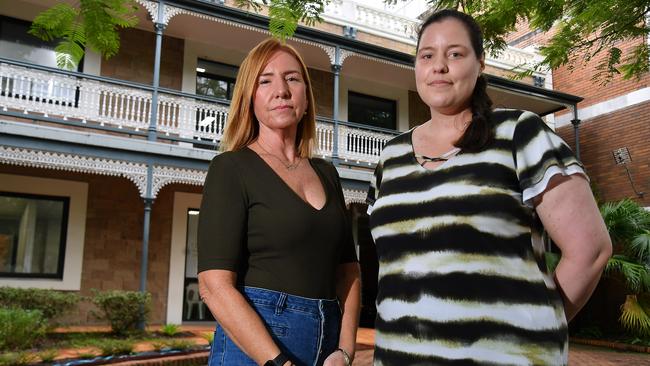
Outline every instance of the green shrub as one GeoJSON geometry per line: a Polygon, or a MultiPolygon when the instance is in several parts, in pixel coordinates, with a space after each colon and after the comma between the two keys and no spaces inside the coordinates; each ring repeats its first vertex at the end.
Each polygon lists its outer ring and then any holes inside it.
{"type": "Polygon", "coordinates": [[[190,340],[174,339],[166,342],[167,346],[169,349],[178,350],[186,350],[192,348],[196,346],[195,342],[190,340]]]}
{"type": "Polygon", "coordinates": [[[47,322],[50,327],[55,327],[57,319],[67,312],[73,310],[80,300],[80,296],[75,293],[68,293],[54,290],[27,288],[29,289],[5,287],[0,287],[0,308],[16,308],[40,311],[44,320],[47,322]]]}
{"type": "Polygon", "coordinates": [[[48,349],[50,350],[45,350],[38,353],[38,356],[41,360],[41,362],[46,363],[52,363],[58,354],[58,350],[54,349],[48,349]]]}
{"type": "Polygon", "coordinates": [[[102,356],[117,355],[128,354],[132,353],[135,345],[135,342],[132,340],[109,339],[106,339],[96,342],[95,347],[99,348],[102,356]]]}
{"type": "Polygon", "coordinates": [[[100,312],[94,314],[99,318],[108,321],[114,333],[123,334],[136,329],[142,316],[145,322],[148,316],[151,299],[151,294],[131,291],[111,290],[113,291],[100,292],[94,291],[92,302],[99,308],[100,312]]]}
{"type": "Polygon", "coordinates": [[[36,362],[36,357],[33,353],[25,352],[19,352],[15,353],[10,353],[0,354],[0,366],[18,366],[27,365],[36,362]]]}
{"type": "Polygon", "coordinates": [[[165,335],[169,337],[173,337],[174,336],[180,332],[180,326],[176,324],[167,324],[162,327],[161,332],[165,335]]]}
{"type": "Polygon", "coordinates": [[[0,308],[0,350],[15,349],[22,349],[29,348],[35,341],[44,336],[47,328],[46,322],[39,310],[28,310],[13,308],[0,308]]]}
{"type": "Polygon", "coordinates": [[[212,332],[205,332],[201,334],[201,337],[206,340],[207,340],[210,346],[213,344],[214,338],[214,333],[212,332]]]}

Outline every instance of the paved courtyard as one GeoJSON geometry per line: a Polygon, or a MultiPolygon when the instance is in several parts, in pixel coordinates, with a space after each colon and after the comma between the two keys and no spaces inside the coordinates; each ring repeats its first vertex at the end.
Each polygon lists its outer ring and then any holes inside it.
{"type": "MultiPolygon", "coordinates": [[[[650,366],[650,354],[633,353],[612,351],[605,348],[570,344],[569,363],[570,366],[633,366],[650,366]]],[[[374,340],[374,330],[370,329],[360,328],[357,339],[357,352],[353,366],[368,366],[372,365],[373,348],[374,340]]]]}

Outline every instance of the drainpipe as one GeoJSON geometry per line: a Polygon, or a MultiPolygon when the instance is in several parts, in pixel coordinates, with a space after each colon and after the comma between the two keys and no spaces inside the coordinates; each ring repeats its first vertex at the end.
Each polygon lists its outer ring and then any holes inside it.
{"type": "Polygon", "coordinates": [[[574,104],[572,107],[574,117],[571,121],[572,124],[574,128],[575,155],[579,161],[581,160],[580,155],[580,151],[579,126],[581,122],[581,121],[578,117],[578,111],[577,104],[574,104]]]}
{"type": "MultiPolygon", "coordinates": [[[[146,293],[147,276],[148,268],[148,251],[150,232],[150,222],[152,206],[154,201],[154,198],[152,194],[153,172],[153,164],[149,162],[147,166],[146,191],[144,197],[144,208],[143,231],[142,251],[141,256],[140,281],[140,285],[139,290],[142,294],[146,293]]],[[[138,326],[139,330],[145,330],[144,308],[140,308],[140,320],[138,326]]]]}
{"type": "Polygon", "coordinates": [[[332,162],[335,166],[339,164],[338,144],[339,136],[338,130],[339,114],[339,85],[340,71],[342,67],[340,60],[341,56],[341,51],[339,46],[337,45],[335,49],[335,62],[331,66],[332,71],[334,75],[334,89],[333,112],[333,118],[334,122],[333,131],[333,141],[332,162]]]}
{"type": "MultiPolygon", "coordinates": [[[[163,32],[165,28],[164,19],[164,11],[165,9],[164,0],[159,0],[158,5],[158,13],[154,25],[156,33],[156,40],[153,78],[150,123],[148,128],[147,141],[155,141],[157,137],[158,94],[160,74],[161,53],[163,32]]],[[[142,247],[139,290],[142,294],[146,294],[146,290],[148,267],[148,251],[150,232],[151,211],[154,200],[152,192],[153,174],[153,165],[150,161],[147,165],[146,189],[144,197],[143,237],[142,242],[142,247]]],[[[145,330],[144,307],[140,307],[140,320],[138,326],[139,330],[145,330]]]]}
{"type": "Polygon", "coordinates": [[[163,22],[164,20],[164,0],[160,0],[158,4],[158,15],[154,26],[156,33],[155,59],[154,61],[153,90],[150,122],[148,130],[148,141],[156,141],[157,128],[156,125],[157,121],[159,80],[160,74],[161,52],[163,32],[166,26],[163,22]]]}

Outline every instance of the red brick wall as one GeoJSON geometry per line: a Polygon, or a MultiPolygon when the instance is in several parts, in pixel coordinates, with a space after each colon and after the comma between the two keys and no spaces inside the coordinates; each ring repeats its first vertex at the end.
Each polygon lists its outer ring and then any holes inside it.
{"type": "MultiPolygon", "coordinates": [[[[626,109],[591,119],[583,123],[580,127],[580,153],[588,174],[592,180],[601,201],[612,201],[630,197],[645,206],[650,206],[650,131],[647,118],[650,114],[650,101],[626,109]],[[647,195],[642,199],[635,196],[623,166],[617,166],[612,155],[612,150],[627,146],[633,161],[628,166],[638,191],[644,191],[647,195]]],[[[558,133],[574,148],[574,138],[573,127],[569,125],[558,129],[558,133]]]]}
{"type": "MultiPolygon", "coordinates": [[[[602,60],[606,59],[606,54],[602,52],[584,66],[579,60],[574,69],[572,70],[565,66],[559,68],[553,72],[553,79],[554,89],[564,92],[584,97],[585,99],[579,105],[579,109],[608,100],[618,96],[624,95],[632,91],[650,86],[650,73],[645,73],[640,80],[633,79],[627,80],[623,80],[622,76],[617,75],[606,85],[598,85],[602,82],[592,80],[593,76],[597,73],[596,67],[602,60]]],[[[624,55],[640,42],[644,42],[646,40],[638,40],[619,45],[624,55]]]]}
{"type": "MultiPolygon", "coordinates": [[[[89,186],[84,253],[80,295],[92,296],[92,289],[103,290],[121,289],[137,291],[139,288],[144,204],[134,184],[124,178],[28,168],[0,165],[0,173],[24,175],[87,182],[89,186]]],[[[173,192],[178,191],[201,193],[201,187],[178,185],[172,185],[163,187],[154,203],[151,216],[147,289],[152,295],[152,307],[150,323],[159,324],[164,322],[166,314],[173,204],[173,192]]],[[[87,302],[82,302],[79,311],[68,318],[68,322],[75,324],[96,324],[100,322],[89,313],[95,307],[87,302]]]]}
{"type": "MultiPolygon", "coordinates": [[[[155,33],[134,29],[120,31],[121,46],[118,54],[108,59],[102,59],[101,70],[101,76],[148,84],[153,84],[153,74],[155,47],[155,33]]],[[[182,39],[164,36],[163,38],[161,54],[160,87],[182,90],[182,81],[184,50],[184,43],[182,39]]]]}

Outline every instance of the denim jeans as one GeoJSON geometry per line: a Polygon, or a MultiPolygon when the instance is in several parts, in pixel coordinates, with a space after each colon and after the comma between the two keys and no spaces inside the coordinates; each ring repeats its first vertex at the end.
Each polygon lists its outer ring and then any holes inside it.
{"type": "MultiPolygon", "coordinates": [[[[263,321],[272,338],[282,351],[298,366],[322,365],[325,359],[338,348],[341,318],[341,311],[337,300],[310,299],[281,292],[252,287],[245,287],[241,292],[263,321]]],[[[221,326],[217,325],[209,358],[208,366],[256,366],[255,362],[236,346],[226,334],[221,326]]]]}

